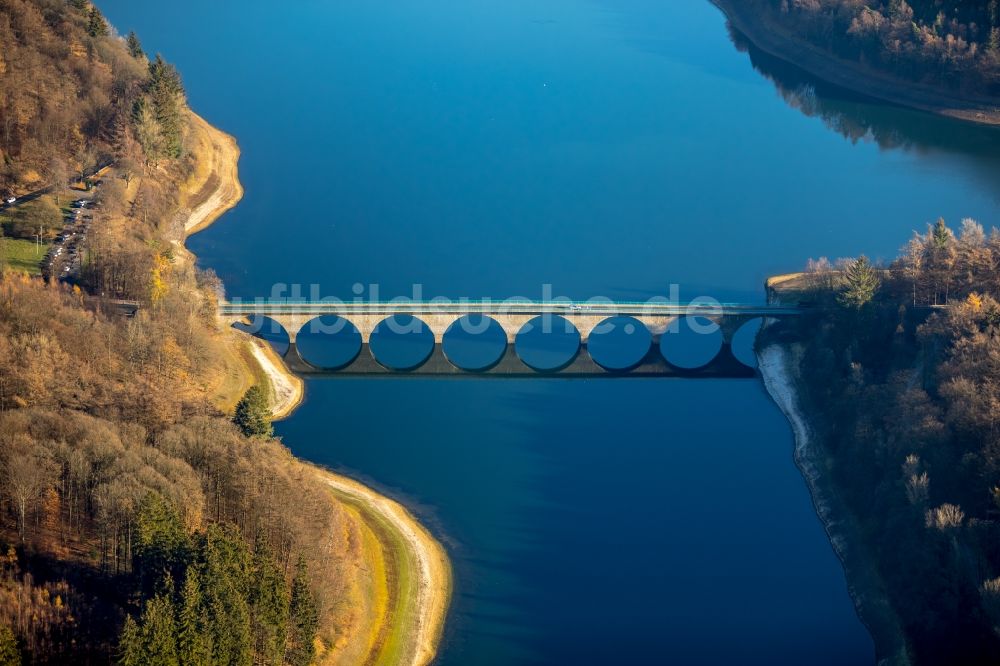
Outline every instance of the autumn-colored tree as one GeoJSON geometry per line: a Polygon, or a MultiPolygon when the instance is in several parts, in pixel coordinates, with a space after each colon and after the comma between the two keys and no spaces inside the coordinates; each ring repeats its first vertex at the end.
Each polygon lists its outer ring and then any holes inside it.
{"type": "Polygon", "coordinates": [[[4,624],[0,626],[0,666],[21,666],[22,662],[20,650],[14,633],[10,627],[4,624]]]}
{"type": "Polygon", "coordinates": [[[63,226],[63,217],[62,212],[51,197],[45,196],[33,201],[31,201],[16,209],[12,219],[10,230],[12,237],[26,239],[34,239],[41,233],[42,238],[46,240],[53,238],[63,226]]]}
{"type": "Polygon", "coordinates": [[[28,511],[32,510],[50,484],[54,475],[53,463],[44,450],[35,444],[22,451],[10,451],[2,462],[5,485],[16,506],[18,534],[22,542],[25,541],[28,511]]]}

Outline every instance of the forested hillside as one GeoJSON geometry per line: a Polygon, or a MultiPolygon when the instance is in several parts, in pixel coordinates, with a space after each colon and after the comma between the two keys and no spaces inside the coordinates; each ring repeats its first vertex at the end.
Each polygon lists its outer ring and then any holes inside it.
{"type": "Polygon", "coordinates": [[[110,163],[96,190],[94,216],[84,245],[80,277],[68,283],[31,278],[0,264],[0,664],[309,664],[314,658],[314,640],[329,647],[338,635],[343,562],[348,538],[338,506],[317,477],[268,436],[247,437],[213,403],[230,352],[213,316],[219,281],[195,269],[183,246],[185,210],[204,195],[191,189],[202,163],[179,75],[162,57],[146,57],[136,36],[116,36],[95,7],[84,0],[0,0],[0,186],[19,193],[51,184],[57,187],[44,206],[66,206],[58,191],[73,177],[110,163]],[[134,301],[139,311],[127,318],[111,299],[134,301]]]}
{"type": "Polygon", "coordinates": [[[141,142],[147,158],[178,157],[180,152],[183,99],[178,75],[174,69],[157,58],[149,67],[137,38],[131,34],[127,44],[109,34],[108,25],[97,8],[84,1],[44,0],[4,0],[0,5],[0,114],[2,120],[0,190],[19,192],[45,184],[65,181],[68,177],[122,157],[138,157],[128,142],[134,138],[141,142]]]}
{"type": "Polygon", "coordinates": [[[879,269],[863,259],[848,262],[838,271],[824,261],[811,262],[810,273],[784,298],[805,298],[819,309],[813,317],[769,329],[762,343],[785,340],[793,349],[802,400],[820,438],[831,476],[862,530],[863,549],[872,555],[892,607],[901,620],[912,657],[916,664],[994,664],[1000,661],[1000,379],[1000,231],[987,234],[976,222],[965,220],[957,236],[942,220],[913,238],[892,266],[879,269]]]}
{"type": "Polygon", "coordinates": [[[875,67],[910,81],[927,83],[970,94],[1000,95],[1000,7],[997,0],[888,0],[866,3],[855,0],[749,0],[759,12],[812,43],[840,57],[875,67]]]}

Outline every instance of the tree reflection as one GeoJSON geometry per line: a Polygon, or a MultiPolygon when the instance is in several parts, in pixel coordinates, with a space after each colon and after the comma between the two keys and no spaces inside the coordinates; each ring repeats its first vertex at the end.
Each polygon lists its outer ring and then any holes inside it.
{"type": "Polygon", "coordinates": [[[760,50],[743,34],[730,27],[730,36],[737,50],[748,53],[754,69],[771,81],[787,104],[808,116],[818,118],[830,128],[854,143],[871,142],[886,150],[899,149],[922,152],[939,151],[965,154],[990,171],[993,189],[1000,180],[1000,129],[975,125],[897,106],[862,95],[819,80],[798,67],[760,50]]]}

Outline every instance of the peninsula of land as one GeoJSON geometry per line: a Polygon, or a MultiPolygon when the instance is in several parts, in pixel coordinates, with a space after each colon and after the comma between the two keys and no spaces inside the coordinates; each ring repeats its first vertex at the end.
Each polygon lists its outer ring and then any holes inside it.
{"type": "Polygon", "coordinates": [[[995,424],[998,378],[995,362],[1000,346],[1000,305],[994,296],[1000,283],[1000,234],[966,218],[957,233],[941,220],[913,237],[894,262],[876,267],[864,256],[833,265],[823,259],[811,261],[808,271],[769,280],[768,300],[805,305],[799,320],[768,323],[758,338],[758,361],[766,389],[790,422],[795,439],[794,458],[809,487],[819,517],[843,566],[858,613],[873,635],[879,664],[995,663],[1000,656],[1000,563],[995,545],[1000,526],[995,508],[1000,504],[1000,473],[995,424]]]}

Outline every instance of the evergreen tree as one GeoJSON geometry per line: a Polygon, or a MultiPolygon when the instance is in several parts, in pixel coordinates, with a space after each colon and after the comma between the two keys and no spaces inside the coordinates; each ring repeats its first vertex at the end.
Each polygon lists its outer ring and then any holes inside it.
{"type": "Polygon", "coordinates": [[[211,666],[212,662],[211,658],[212,652],[210,638],[207,628],[208,620],[205,614],[199,576],[196,566],[189,566],[181,595],[181,607],[179,615],[178,640],[179,655],[182,666],[211,666]]]}
{"type": "Polygon", "coordinates": [[[127,37],[126,42],[129,53],[134,58],[139,59],[145,56],[140,40],[134,31],[130,31],[127,37]]]}
{"type": "Polygon", "coordinates": [[[189,536],[177,509],[156,493],[149,493],[142,501],[136,521],[136,531],[133,548],[133,566],[139,578],[140,590],[144,596],[150,596],[164,579],[177,580],[182,576],[190,558],[191,545],[189,536]]]}
{"type": "Polygon", "coordinates": [[[251,589],[251,606],[256,662],[270,666],[281,666],[284,657],[289,611],[289,595],[286,582],[265,542],[260,540],[255,550],[254,559],[253,585],[251,589]]]}
{"type": "Polygon", "coordinates": [[[108,35],[108,27],[107,23],[96,6],[92,5],[89,13],[87,31],[91,37],[102,37],[108,35]]]}
{"type": "Polygon", "coordinates": [[[948,247],[953,237],[953,234],[947,226],[943,218],[939,218],[932,228],[932,235],[933,243],[936,249],[944,249],[948,247]]]}
{"type": "Polygon", "coordinates": [[[201,577],[203,598],[207,616],[210,620],[207,628],[212,648],[212,664],[219,666],[249,666],[252,662],[252,653],[249,605],[247,601],[251,584],[252,561],[248,548],[234,528],[211,525],[201,539],[202,573],[201,577]]]}
{"type": "Polygon", "coordinates": [[[180,666],[178,651],[178,633],[175,618],[175,606],[167,595],[157,595],[147,603],[142,617],[141,632],[144,659],[142,663],[146,666],[180,666]]]}
{"type": "Polygon", "coordinates": [[[866,256],[862,255],[857,259],[849,263],[845,272],[845,282],[837,300],[845,307],[860,309],[872,300],[880,284],[879,276],[866,256]]]}
{"type": "Polygon", "coordinates": [[[300,556],[297,563],[296,572],[292,585],[289,613],[289,637],[286,661],[293,666],[308,666],[312,663],[314,655],[314,641],[318,628],[318,608],[309,585],[307,568],[304,558],[300,556]]]}
{"type": "Polygon", "coordinates": [[[258,385],[253,385],[244,395],[237,405],[234,414],[233,421],[247,437],[270,437],[273,432],[270,410],[267,397],[263,389],[258,385]]]}
{"type": "Polygon", "coordinates": [[[117,663],[121,666],[143,666],[145,657],[139,626],[131,615],[127,615],[125,621],[124,626],[119,639],[117,663]]]}
{"type": "Polygon", "coordinates": [[[174,66],[164,61],[159,53],[149,66],[150,76],[148,86],[148,92],[156,119],[159,124],[161,147],[163,154],[170,158],[178,158],[181,153],[182,132],[183,88],[179,74],[174,66]]]}
{"type": "Polygon", "coordinates": [[[0,666],[21,666],[22,660],[16,637],[12,629],[6,625],[0,625],[0,666]]]}

